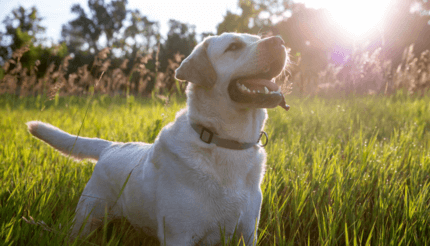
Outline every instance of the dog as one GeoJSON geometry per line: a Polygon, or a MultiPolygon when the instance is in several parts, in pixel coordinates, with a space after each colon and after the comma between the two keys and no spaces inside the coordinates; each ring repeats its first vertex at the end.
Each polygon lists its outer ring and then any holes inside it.
{"type": "Polygon", "coordinates": [[[246,245],[256,245],[262,197],[260,186],[265,172],[266,152],[259,142],[267,116],[267,109],[279,106],[288,109],[279,86],[274,83],[274,78],[281,74],[288,63],[288,53],[280,37],[263,38],[248,34],[226,33],[219,36],[208,37],[195,48],[176,70],[176,79],[190,82],[186,87],[187,107],[177,113],[175,120],[163,128],[153,144],[141,143],[120,143],[94,138],[88,138],[71,135],[49,124],[33,121],[27,123],[29,132],[61,152],[78,160],[87,159],[98,161],[78,203],[71,233],[72,238],[84,237],[99,226],[106,213],[112,219],[125,217],[133,226],[152,236],[157,237],[162,245],[210,245],[221,244],[221,238],[229,239],[234,234],[242,238],[246,245]]]}

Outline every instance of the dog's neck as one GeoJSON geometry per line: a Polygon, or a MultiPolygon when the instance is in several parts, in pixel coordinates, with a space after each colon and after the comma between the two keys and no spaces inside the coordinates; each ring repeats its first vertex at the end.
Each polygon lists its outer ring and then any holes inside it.
{"type": "Polygon", "coordinates": [[[190,123],[195,123],[211,130],[220,137],[225,139],[234,140],[239,142],[256,143],[264,126],[267,115],[267,111],[264,109],[239,109],[236,107],[232,106],[230,100],[217,96],[223,94],[205,90],[204,88],[195,86],[191,83],[187,88],[187,97],[188,111],[187,116],[190,123]],[[208,93],[212,93],[212,95],[207,95],[208,93]],[[197,94],[197,90],[200,90],[197,94]]]}

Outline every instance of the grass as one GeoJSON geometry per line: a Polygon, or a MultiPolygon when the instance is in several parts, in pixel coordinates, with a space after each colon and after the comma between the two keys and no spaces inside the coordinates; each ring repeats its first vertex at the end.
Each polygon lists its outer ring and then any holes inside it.
{"type": "MultiPolygon", "coordinates": [[[[291,98],[287,102],[293,107],[288,113],[279,108],[269,110],[269,118],[266,128],[270,141],[266,149],[268,153],[267,169],[262,188],[264,196],[259,227],[259,245],[430,245],[430,180],[430,97],[411,97],[399,93],[389,97],[371,96],[345,99],[291,98]]],[[[167,105],[159,101],[130,98],[98,96],[91,100],[71,96],[48,101],[40,97],[20,98],[2,95],[0,99],[0,154],[0,243],[7,245],[63,245],[68,242],[67,233],[80,194],[91,175],[94,165],[90,162],[74,162],[34,138],[27,132],[25,122],[32,120],[45,121],[74,134],[79,131],[87,106],[89,107],[80,135],[103,138],[115,141],[136,141],[153,142],[162,127],[173,120],[176,112],[185,105],[184,99],[173,99],[167,105]]],[[[78,241],[74,244],[119,245],[157,245],[156,240],[140,236],[124,221],[108,224],[83,241],[78,241]]]]}

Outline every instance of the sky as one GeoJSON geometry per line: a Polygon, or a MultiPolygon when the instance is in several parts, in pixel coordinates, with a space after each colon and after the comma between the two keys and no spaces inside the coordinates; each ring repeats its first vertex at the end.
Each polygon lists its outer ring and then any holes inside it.
{"type": "MultiPolygon", "coordinates": [[[[195,25],[197,33],[209,32],[216,33],[216,26],[222,21],[227,10],[240,14],[240,8],[237,6],[238,0],[218,0],[214,1],[196,0],[129,0],[127,7],[130,9],[137,9],[150,20],[160,22],[161,33],[164,37],[168,31],[168,19],[175,19],[181,22],[195,25]]],[[[297,0],[294,2],[303,2],[307,7],[316,8],[326,8],[332,12],[332,16],[340,23],[350,30],[353,35],[359,35],[377,23],[381,17],[381,10],[385,9],[390,0],[363,0],[359,1],[353,0],[297,0]],[[366,12],[366,19],[361,15],[366,12]],[[347,9],[354,9],[354,11],[344,11],[347,9]],[[368,6],[374,6],[374,8],[368,8],[368,6]]],[[[77,17],[70,10],[73,4],[78,3],[87,10],[87,0],[0,0],[0,21],[3,21],[6,16],[15,8],[21,5],[28,9],[35,5],[43,19],[42,25],[47,27],[46,36],[56,43],[60,39],[62,25],[77,17]]],[[[0,28],[5,28],[1,24],[0,28]]]]}
{"type": "MultiPolygon", "coordinates": [[[[215,1],[193,0],[171,1],[173,0],[129,0],[128,5],[128,9],[139,9],[142,14],[146,16],[152,21],[159,21],[162,35],[166,35],[168,31],[168,19],[175,19],[185,23],[195,24],[197,33],[210,32],[216,33],[216,26],[221,22],[227,10],[237,13],[239,9],[237,6],[237,0],[219,0],[215,1]]],[[[35,5],[43,18],[42,25],[47,26],[46,36],[56,41],[60,39],[62,25],[75,18],[77,16],[72,14],[70,10],[73,4],[78,3],[83,7],[87,9],[87,0],[0,0],[0,20],[3,21],[6,16],[15,8],[21,5],[27,9],[35,5]]]]}

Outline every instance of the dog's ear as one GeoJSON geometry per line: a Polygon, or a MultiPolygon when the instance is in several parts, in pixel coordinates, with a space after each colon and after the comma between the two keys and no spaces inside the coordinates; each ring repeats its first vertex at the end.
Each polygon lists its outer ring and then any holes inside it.
{"type": "Polygon", "coordinates": [[[175,77],[179,80],[185,80],[202,86],[208,88],[212,88],[215,83],[217,78],[216,73],[208,56],[207,51],[207,47],[209,44],[209,39],[206,39],[204,42],[196,46],[193,51],[186,59],[182,61],[181,65],[176,69],[176,73],[175,77]]]}

